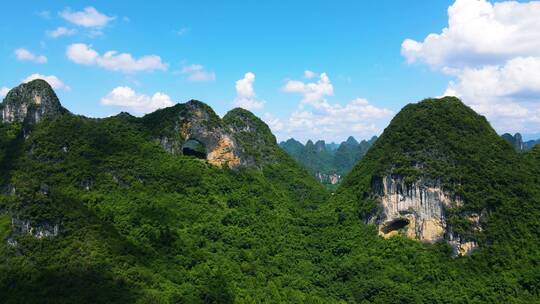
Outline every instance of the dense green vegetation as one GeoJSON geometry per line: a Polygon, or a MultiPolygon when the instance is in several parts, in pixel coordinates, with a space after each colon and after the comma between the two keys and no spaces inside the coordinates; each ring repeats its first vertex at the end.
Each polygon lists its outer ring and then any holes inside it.
{"type": "Polygon", "coordinates": [[[66,115],[60,119],[41,122],[24,142],[21,153],[5,161],[13,164],[10,173],[10,187],[16,188],[16,195],[1,196],[2,209],[34,223],[61,223],[62,234],[57,238],[40,240],[24,235],[15,237],[19,245],[15,248],[2,243],[0,271],[0,302],[41,302],[44,298],[55,302],[142,302],[229,303],[236,298],[257,301],[282,298],[300,302],[317,295],[299,291],[305,288],[314,290],[304,276],[304,271],[314,271],[302,249],[305,245],[303,211],[313,209],[327,199],[327,194],[321,186],[282,152],[274,157],[285,157],[282,161],[272,163],[261,169],[245,169],[238,171],[217,168],[194,158],[169,154],[151,140],[143,125],[124,115],[101,120],[66,115]],[[290,266],[291,261],[298,261],[298,267],[290,266]]]}
{"type": "Polygon", "coordinates": [[[237,140],[259,165],[235,170],[216,167],[196,158],[168,153],[153,139],[168,125],[174,127],[178,112],[186,109],[180,105],[139,118],[124,114],[105,119],[92,119],[66,114],[56,119],[47,119],[34,126],[0,124],[0,166],[2,173],[0,204],[0,303],[383,303],[532,303],[540,300],[540,220],[540,148],[520,155],[494,132],[486,121],[456,99],[426,101],[405,107],[346,179],[335,195],[331,195],[312,177],[276,145],[275,138],[264,123],[245,110],[235,109],[222,120],[237,132],[237,140]],[[469,236],[478,239],[482,248],[467,257],[453,258],[449,246],[444,243],[429,245],[399,237],[386,240],[378,236],[375,227],[363,224],[363,216],[377,206],[369,195],[372,178],[390,172],[402,174],[412,179],[418,176],[438,177],[453,191],[463,197],[466,205],[455,213],[454,221],[467,212],[487,210],[489,216],[481,234],[469,236]],[[60,233],[57,237],[40,239],[10,231],[10,217],[29,220],[34,226],[60,224],[60,233]],[[7,245],[7,235],[17,242],[17,246],[7,245]]]}

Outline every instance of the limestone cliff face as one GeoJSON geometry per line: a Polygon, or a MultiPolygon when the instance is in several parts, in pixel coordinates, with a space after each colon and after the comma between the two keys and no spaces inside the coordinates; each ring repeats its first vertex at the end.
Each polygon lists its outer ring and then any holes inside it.
{"type": "Polygon", "coordinates": [[[396,175],[386,175],[386,176],[373,179],[372,188],[381,205],[380,212],[367,220],[378,225],[380,235],[387,237],[400,234],[429,243],[445,240],[454,247],[456,254],[462,255],[470,253],[478,245],[474,242],[462,242],[460,236],[454,234],[446,219],[445,210],[461,207],[463,203],[460,197],[447,193],[439,181],[424,178],[420,178],[413,182],[406,182],[402,176],[396,175]]]}
{"type": "Polygon", "coordinates": [[[322,183],[327,183],[332,185],[336,185],[337,184],[341,181],[342,177],[342,176],[336,173],[329,174],[320,172],[316,172],[316,178],[322,183]]]}
{"type": "Polygon", "coordinates": [[[237,167],[241,164],[241,160],[239,156],[237,144],[233,137],[221,123],[220,119],[208,106],[196,101],[189,101],[186,105],[188,116],[180,129],[182,137],[186,140],[195,140],[203,144],[205,148],[208,162],[214,165],[221,166],[237,167]]]}
{"type": "Polygon", "coordinates": [[[237,108],[230,111],[222,119],[207,105],[199,101],[192,100],[184,104],[178,104],[172,107],[160,110],[145,116],[143,120],[156,140],[160,142],[165,150],[174,154],[186,154],[186,144],[193,140],[200,143],[204,149],[204,157],[210,164],[223,167],[235,168],[244,167],[259,167],[265,163],[275,161],[276,156],[283,153],[277,145],[276,140],[267,125],[247,110],[237,108]]]}
{"type": "MultiPolygon", "coordinates": [[[[257,166],[250,145],[252,143],[259,144],[257,125],[250,121],[251,117],[241,117],[235,112],[227,114],[229,118],[234,116],[234,120],[221,119],[210,107],[200,101],[192,100],[184,104],[178,104],[173,107],[157,111],[142,118],[150,128],[155,130],[153,135],[166,151],[175,154],[185,154],[185,145],[190,141],[196,141],[204,147],[205,158],[210,164],[222,167],[226,166],[232,168],[257,166]],[[242,141],[247,133],[250,141],[242,141]]],[[[275,141],[271,144],[276,146],[275,141]]]]}
{"type": "Polygon", "coordinates": [[[50,85],[44,80],[37,79],[24,84],[22,84],[8,92],[2,104],[0,104],[0,121],[10,123],[16,122],[30,124],[35,124],[48,117],[53,118],[69,112],[62,107],[56,95],[50,85]]]}

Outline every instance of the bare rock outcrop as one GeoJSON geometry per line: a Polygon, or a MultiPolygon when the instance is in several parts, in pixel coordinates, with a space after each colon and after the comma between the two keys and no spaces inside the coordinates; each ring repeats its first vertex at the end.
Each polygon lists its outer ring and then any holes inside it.
{"type": "Polygon", "coordinates": [[[69,112],[62,107],[55,93],[49,84],[45,80],[38,79],[22,84],[9,91],[4,100],[0,106],[0,121],[10,123],[18,122],[19,123],[25,123],[30,125],[35,124],[46,118],[53,118],[69,112]]]}
{"type": "MultiPolygon", "coordinates": [[[[445,240],[453,247],[457,255],[463,255],[468,254],[477,247],[477,243],[472,241],[463,241],[461,237],[452,232],[452,228],[447,222],[445,211],[454,208],[462,207],[463,203],[461,198],[446,191],[438,180],[420,178],[411,182],[407,182],[404,177],[397,175],[387,175],[382,177],[374,178],[372,184],[372,188],[381,207],[378,213],[369,218],[368,222],[378,225],[380,236],[389,237],[400,234],[411,238],[430,243],[445,240]]],[[[470,221],[479,226],[478,218],[471,216],[470,221]]]]}
{"type": "Polygon", "coordinates": [[[265,160],[267,153],[258,150],[271,146],[273,150],[277,145],[274,137],[267,139],[266,133],[270,132],[267,126],[252,114],[240,109],[232,110],[222,119],[207,105],[199,101],[192,100],[186,103],[163,109],[147,115],[143,119],[143,123],[149,128],[152,135],[162,146],[168,152],[174,154],[186,154],[189,150],[189,142],[195,142],[199,144],[200,150],[190,154],[206,160],[211,164],[222,167],[226,166],[230,168],[247,167],[255,167],[265,160]]]}

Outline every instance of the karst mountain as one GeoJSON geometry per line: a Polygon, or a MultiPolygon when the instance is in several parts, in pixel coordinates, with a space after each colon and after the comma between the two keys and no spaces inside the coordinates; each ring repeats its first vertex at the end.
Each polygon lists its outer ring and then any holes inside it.
{"type": "Polygon", "coordinates": [[[320,141],[303,144],[291,139],[279,145],[269,127],[251,112],[237,107],[221,117],[202,101],[192,100],[139,117],[124,113],[105,118],[88,118],[66,110],[50,86],[45,80],[34,80],[10,90],[0,105],[0,303],[536,303],[540,297],[540,148],[521,149],[517,136],[499,136],[485,119],[455,97],[428,99],[403,107],[379,137],[359,143],[352,137],[337,147],[320,141]],[[340,174],[339,185],[329,190],[321,182],[323,174],[340,174]]]}

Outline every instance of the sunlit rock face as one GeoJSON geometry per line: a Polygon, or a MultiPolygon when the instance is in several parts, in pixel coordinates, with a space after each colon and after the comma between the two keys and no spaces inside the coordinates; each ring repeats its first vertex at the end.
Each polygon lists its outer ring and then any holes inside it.
{"type": "Polygon", "coordinates": [[[412,183],[406,183],[401,176],[389,175],[382,178],[374,180],[373,188],[380,198],[383,210],[382,217],[378,220],[380,229],[380,233],[384,236],[395,234],[398,230],[403,229],[408,237],[417,239],[428,242],[434,242],[442,239],[444,235],[446,226],[444,214],[444,207],[451,207],[461,204],[460,199],[452,199],[448,194],[443,191],[438,183],[434,181],[427,181],[423,179],[418,180],[412,183]],[[395,221],[402,219],[408,223],[402,226],[395,225],[395,221]],[[396,229],[392,229],[393,224],[396,229]]]}
{"type": "Polygon", "coordinates": [[[372,188],[381,204],[381,210],[368,221],[378,225],[380,235],[388,237],[400,234],[408,237],[430,243],[446,240],[453,246],[458,255],[468,254],[478,245],[474,242],[462,242],[460,237],[453,234],[446,221],[445,210],[463,206],[461,198],[452,195],[445,191],[439,181],[421,178],[413,182],[406,182],[402,176],[396,175],[388,175],[381,178],[374,178],[372,188]]]}
{"type": "Polygon", "coordinates": [[[242,149],[235,138],[233,130],[223,123],[222,119],[207,105],[199,101],[192,100],[184,104],[177,104],[176,106],[158,111],[148,115],[144,118],[151,124],[161,124],[165,120],[164,117],[172,117],[171,121],[161,129],[166,131],[164,135],[159,133],[155,135],[156,139],[167,152],[174,154],[183,154],[185,144],[190,141],[196,141],[202,145],[204,152],[204,158],[211,164],[216,166],[234,168],[242,166],[248,166],[252,160],[242,154],[242,149]]]}
{"type": "Polygon", "coordinates": [[[341,180],[341,175],[336,174],[338,173],[329,174],[318,172],[316,174],[316,178],[322,183],[327,183],[333,185],[334,185],[338,184],[341,180]]]}
{"type": "Polygon", "coordinates": [[[197,101],[189,101],[186,105],[188,116],[182,126],[180,131],[183,138],[187,140],[191,139],[199,141],[205,147],[208,163],[218,166],[223,166],[236,167],[241,164],[241,160],[238,154],[237,144],[232,135],[226,128],[222,126],[221,121],[213,111],[208,107],[197,101]]]}
{"type": "Polygon", "coordinates": [[[9,91],[4,100],[0,106],[0,121],[8,123],[18,123],[35,124],[48,117],[53,118],[69,112],[62,107],[56,95],[50,85],[44,80],[37,79],[21,85],[9,91]]]}

